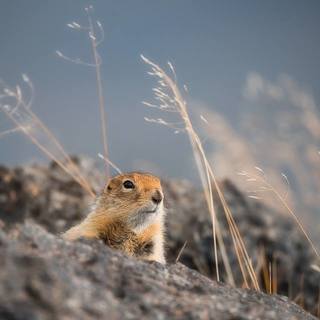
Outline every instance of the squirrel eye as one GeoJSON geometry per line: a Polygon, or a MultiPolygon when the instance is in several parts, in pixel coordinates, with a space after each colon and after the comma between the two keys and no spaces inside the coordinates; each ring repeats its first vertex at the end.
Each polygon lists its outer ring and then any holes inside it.
{"type": "Polygon", "coordinates": [[[123,182],[123,184],[124,188],[129,189],[134,189],[134,187],[135,187],[133,182],[129,180],[127,180],[123,182]]]}

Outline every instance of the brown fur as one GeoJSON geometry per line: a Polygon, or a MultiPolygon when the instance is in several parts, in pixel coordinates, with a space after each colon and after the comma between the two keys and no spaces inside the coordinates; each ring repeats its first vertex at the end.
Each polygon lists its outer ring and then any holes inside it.
{"type": "Polygon", "coordinates": [[[75,240],[82,237],[102,239],[108,246],[122,251],[131,256],[135,256],[143,259],[156,260],[160,262],[164,262],[163,249],[163,216],[164,214],[162,202],[158,204],[156,214],[152,212],[153,208],[157,205],[151,200],[156,191],[162,193],[160,182],[158,178],[151,175],[133,172],[135,173],[120,175],[110,180],[103,190],[101,194],[97,199],[96,209],[88,215],[83,222],[67,231],[63,237],[69,240],[75,240]],[[130,179],[134,184],[134,190],[124,188],[123,182],[130,179]]]}

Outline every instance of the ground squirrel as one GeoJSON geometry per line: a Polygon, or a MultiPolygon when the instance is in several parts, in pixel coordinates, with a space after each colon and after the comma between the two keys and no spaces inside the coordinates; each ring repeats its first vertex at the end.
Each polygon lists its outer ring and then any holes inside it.
{"type": "Polygon", "coordinates": [[[123,251],[129,255],[148,260],[154,260],[165,264],[164,249],[164,217],[163,194],[159,178],[150,174],[133,172],[131,173],[118,175],[111,179],[106,185],[99,196],[97,197],[95,205],[84,221],[68,230],[63,236],[66,240],[74,240],[80,238],[93,238],[102,239],[109,246],[123,251]]]}

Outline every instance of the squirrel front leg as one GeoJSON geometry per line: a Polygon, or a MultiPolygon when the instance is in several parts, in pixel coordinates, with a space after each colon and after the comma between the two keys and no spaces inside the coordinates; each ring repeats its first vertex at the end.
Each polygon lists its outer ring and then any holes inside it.
{"type": "Polygon", "coordinates": [[[85,221],[80,224],[71,228],[62,235],[62,237],[66,240],[72,241],[76,240],[80,238],[98,238],[99,236],[97,232],[97,230],[93,229],[92,226],[85,221]]]}

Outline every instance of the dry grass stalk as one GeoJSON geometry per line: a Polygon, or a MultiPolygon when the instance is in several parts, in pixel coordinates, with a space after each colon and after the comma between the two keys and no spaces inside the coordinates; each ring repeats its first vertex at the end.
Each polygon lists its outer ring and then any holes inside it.
{"type": "MultiPolygon", "coordinates": [[[[217,279],[219,280],[218,254],[217,251],[217,238],[220,246],[220,239],[217,235],[217,221],[214,207],[213,198],[212,181],[218,193],[218,194],[224,209],[240,267],[244,279],[247,287],[250,287],[246,275],[248,275],[254,288],[259,290],[259,285],[249,257],[238,229],[218,183],[207,159],[200,139],[193,127],[188,113],[186,103],[178,87],[176,74],[171,63],[168,64],[174,76],[174,80],[166,74],[166,72],[156,64],[143,56],[140,56],[146,64],[150,65],[152,70],[149,74],[158,78],[159,87],[153,89],[155,95],[155,99],[160,102],[157,104],[152,104],[147,102],[143,102],[146,106],[159,109],[163,111],[176,112],[180,114],[184,124],[183,128],[176,127],[176,124],[169,123],[160,118],[154,119],[145,118],[146,121],[162,124],[175,129],[175,132],[186,131],[190,141],[205,195],[212,220],[214,247],[214,251],[217,279]]],[[[229,265],[228,259],[225,252],[221,251],[223,261],[225,266],[229,265]]],[[[229,281],[233,278],[231,270],[227,266],[226,269],[229,281]]]]}
{"type": "Polygon", "coordinates": [[[223,206],[225,215],[230,229],[230,234],[231,234],[239,264],[246,286],[246,287],[250,287],[247,278],[247,273],[253,286],[256,290],[259,290],[259,284],[252,264],[241,235],[234,219],[230,210],[229,206],[228,206],[223,193],[217,181],[215,176],[212,171],[211,167],[208,162],[210,174],[212,181],[213,181],[219,197],[223,206]],[[243,265],[244,262],[245,268],[243,265]]]}
{"type": "MultiPolygon", "coordinates": [[[[15,128],[9,129],[2,132],[0,132],[0,138],[1,138],[7,135],[12,133],[21,132],[22,130],[21,128],[17,127],[15,128]]],[[[26,130],[30,129],[30,127],[25,127],[25,131],[26,130]]]]}
{"type": "MultiPolygon", "coordinates": [[[[59,57],[67,61],[78,64],[95,68],[97,89],[99,104],[101,130],[104,158],[108,160],[107,125],[105,107],[105,100],[103,91],[102,87],[102,83],[101,68],[102,60],[99,54],[98,49],[99,45],[104,41],[104,30],[102,25],[100,21],[93,20],[92,15],[94,10],[92,5],[85,8],[88,21],[88,26],[83,26],[78,23],[74,21],[67,24],[68,27],[76,31],[82,31],[87,33],[91,45],[93,58],[93,63],[83,61],[79,58],[72,58],[65,55],[60,51],[58,49],[56,52],[59,57]],[[99,30],[96,33],[96,27],[99,30]]],[[[109,163],[105,161],[106,177],[107,180],[110,176],[109,167],[109,163]]]]}
{"type": "Polygon", "coordinates": [[[221,230],[218,218],[216,221],[217,226],[216,231],[216,233],[218,242],[221,253],[221,254],[228,278],[228,283],[233,286],[235,287],[236,285],[231,266],[229,261],[224,243],[223,236],[222,238],[221,230]]]}
{"type": "Polygon", "coordinates": [[[268,272],[269,276],[268,283],[269,283],[268,292],[270,294],[272,294],[272,269],[271,262],[269,262],[268,265],[268,272]]]}
{"type": "Polygon", "coordinates": [[[260,184],[259,189],[251,192],[252,194],[248,197],[255,199],[260,199],[259,194],[265,192],[269,192],[273,193],[283,206],[290,214],[294,220],[309,243],[313,251],[318,259],[320,259],[320,255],[319,255],[318,251],[313,242],[305,230],[301,222],[297,216],[288,204],[286,200],[288,193],[289,187],[289,183],[288,179],[285,174],[281,173],[283,178],[288,187],[285,195],[281,195],[277,190],[268,180],[266,175],[263,170],[259,167],[255,167],[258,173],[259,174],[251,174],[245,171],[238,173],[247,178],[247,182],[254,182],[260,184]]]}
{"type": "MultiPolygon", "coordinates": [[[[105,104],[105,100],[103,91],[102,87],[101,68],[102,59],[100,57],[97,48],[102,42],[104,38],[104,31],[102,26],[100,22],[96,20],[96,23],[100,31],[101,35],[101,39],[98,41],[95,33],[95,29],[89,10],[93,10],[91,5],[90,7],[85,9],[88,15],[89,29],[90,29],[89,33],[95,65],[96,77],[97,86],[99,101],[99,105],[101,126],[102,140],[104,153],[104,157],[108,160],[108,153],[107,132],[106,119],[105,104]]],[[[109,166],[107,162],[106,169],[106,179],[110,178],[109,166]]]]}
{"type": "Polygon", "coordinates": [[[271,293],[271,289],[270,291],[271,285],[271,281],[270,270],[268,265],[264,247],[263,246],[259,252],[259,260],[261,260],[262,271],[263,283],[265,289],[270,295],[271,293]]]}
{"type": "MultiPolygon", "coordinates": [[[[141,56],[144,62],[150,65],[152,68],[154,75],[159,77],[161,86],[170,88],[172,92],[173,98],[170,97],[159,88],[154,88],[153,90],[156,96],[161,103],[160,108],[179,112],[185,124],[185,128],[188,134],[189,139],[194,152],[196,162],[200,175],[205,194],[212,220],[214,244],[214,251],[216,270],[216,276],[218,281],[220,280],[218,262],[218,258],[216,236],[216,216],[213,201],[212,188],[208,169],[204,164],[205,154],[200,139],[193,129],[189,116],[186,109],[186,104],[175,82],[158,66],[143,56],[141,56]],[[176,106],[176,110],[168,104],[168,102],[176,106]]],[[[158,123],[166,125],[167,123],[158,118],[158,123]]],[[[169,65],[175,76],[174,69],[170,63],[169,65]]]]}
{"type": "Polygon", "coordinates": [[[317,311],[317,313],[316,314],[319,319],[320,317],[320,288],[319,286],[318,300],[317,307],[316,305],[317,311]]]}
{"type": "Polygon", "coordinates": [[[177,263],[179,261],[182,254],[187,244],[187,240],[186,240],[183,245],[179,251],[179,252],[176,258],[175,263],[177,263]]]}
{"type": "Polygon", "coordinates": [[[1,104],[1,109],[11,121],[15,124],[17,128],[25,134],[48,158],[57,163],[57,165],[69,175],[93,197],[96,197],[90,185],[82,175],[78,167],[66,152],[61,144],[54,135],[48,128],[35,114],[31,109],[31,105],[33,100],[33,95],[34,95],[32,82],[30,80],[26,75],[23,75],[24,82],[28,85],[31,90],[31,98],[27,103],[23,96],[22,91],[18,85],[15,89],[5,86],[1,98],[4,101],[14,101],[13,106],[9,104],[1,104]],[[59,152],[63,159],[62,161],[42,143],[39,140],[36,135],[43,134],[47,141],[50,141],[59,152]],[[37,126],[38,132],[36,129],[37,126]]]}
{"type": "Polygon", "coordinates": [[[103,154],[98,153],[98,157],[105,161],[109,165],[119,174],[122,174],[122,172],[119,168],[119,167],[114,164],[111,160],[102,155],[103,154]]]}
{"type": "Polygon", "coordinates": [[[272,265],[272,282],[273,294],[277,294],[278,290],[278,282],[277,265],[276,260],[277,259],[273,258],[272,265]]]}

